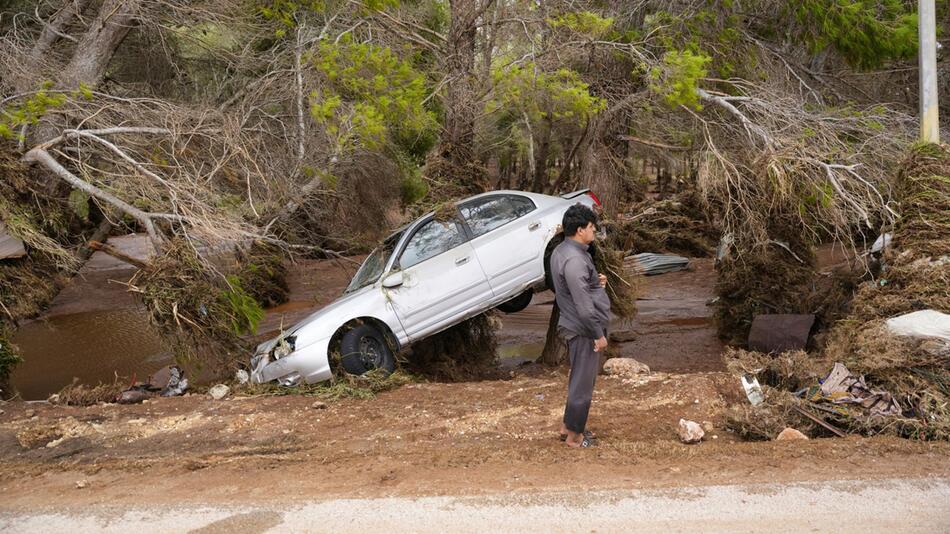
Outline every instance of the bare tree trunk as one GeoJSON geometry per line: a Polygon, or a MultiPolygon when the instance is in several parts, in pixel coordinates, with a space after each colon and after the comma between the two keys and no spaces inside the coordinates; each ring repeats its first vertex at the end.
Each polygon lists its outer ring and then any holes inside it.
{"type": "Polygon", "coordinates": [[[304,42],[305,18],[299,22],[297,30],[294,57],[295,61],[295,78],[297,122],[297,161],[298,169],[305,156],[305,144],[306,126],[304,112],[304,103],[303,84],[302,61],[304,42]]]}
{"type": "Polygon", "coordinates": [[[32,63],[39,62],[48,51],[61,37],[66,36],[65,31],[79,13],[80,14],[89,2],[89,0],[69,0],[49,21],[44,24],[44,27],[32,49],[29,58],[32,63]]]}
{"type": "Polygon", "coordinates": [[[557,326],[560,315],[559,309],[556,303],[554,303],[546,335],[545,344],[540,359],[541,363],[551,366],[558,366],[566,362],[567,354],[566,346],[557,334],[557,326]]]}
{"type": "Polygon", "coordinates": [[[542,132],[541,130],[538,149],[535,156],[534,169],[534,182],[532,192],[544,193],[549,184],[547,172],[548,168],[547,162],[550,150],[550,145],[552,130],[551,118],[546,118],[543,122],[542,132]]]}
{"type": "Polygon", "coordinates": [[[76,51],[59,78],[59,87],[76,90],[81,82],[91,88],[99,85],[116,50],[134,24],[144,0],[106,0],[102,5],[97,16],[79,42],[76,51]]]}
{"type": "Polygon", "coordinates": [[[451,20],[446,43],[445,71],[452,81],[447,86],[445,106],[446,110],[444,129],[439,153],[455,166],[463,166],[471,162],[474,154],[472,149],[476,111],[475,102],[475,81],[473,69],[475,64],[477,21],[479,10],[477,0],[449,0],[451,20]]]}
{"type": "MultiPolygon", "coordinates": [[[[71,59],[62,70],[56,84],[60,89],[71,90],[78,89],[81,84],[91,88],[97,87],[103,79],[107,68],[118,47],[133,25],[144,0],[105,0],[100,7],[96,17],[78,43],[71,59]]],[[[33,144],[40,145],[58,136],[62,127],[44,119],[38,125],[33,136],[33,144]]],[[[47,193],[55,195],[64,191],[63,181],[49,180],[46,184],[47,193]]]]}

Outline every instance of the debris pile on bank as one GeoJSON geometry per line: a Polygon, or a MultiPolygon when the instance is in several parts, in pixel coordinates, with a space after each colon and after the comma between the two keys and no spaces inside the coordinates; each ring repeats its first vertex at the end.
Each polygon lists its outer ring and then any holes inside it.
{"type": "Polygon", "coordinates": [[[906,162],[898,181],[901,217],[894,230],[891,246],[884,251],[882,272],[874,279],[861,284],[852,300],[849,314],[831,328],[821,355],[813,357],[801,351],[772,355],[735,350],[727,354],[728,365],[734,372],[755,374],[765,385],[765,402],[755,407],[749,405],[737,407],[729,417],[730,425],[747,438],[770,439],[787,425],[822,434],[822,421],[847,431],[869,435],[884,433],[919,439],[950,439],[950,340],[931,328],[920,335],[901,335],[911,331],[888,328],[888,320],[916,311],[931,310],[930,318],[950,312],[950,171],[950,153],[933,145],[918,149],[906,162]]]}
{"type": "Polygon", "coordinates": [[[460,381],[481,378],[497,372],[497,347],[495,332],[499,321],[494,312],[490,311],[464,321],[441,332],[418,341],[397,357],[401,368],[415,375],[441,381],[460,381]]]}
{"type": "Polygon", "coordinates": [[[706,211],[698,193],[694,189],[679,194],[667,200],[648,200],[632,205],[622,217],[608,228],[608,246],[630,253],[653,252],[666,252],[684,255],[690,257],[708,257],[712,255],[719,237],[718,230],[706,215],[706,211]]]}
{"type": "Polygon", "coordinates": [[[249,348],[241,335],[256,332],[257,325],[264,315],[262,307],[243,287],[241,278],[236,275],[224,275],[201,259],[189,243],[176,240],[166,244],[163,253],[134,275],[129,287],[139,294],[149,314],[151,321],[172,344],[177,361],[182,366],[201,368],[208,366],[215,373],[229,372],[236,363],[243,360],[249,348]]]}

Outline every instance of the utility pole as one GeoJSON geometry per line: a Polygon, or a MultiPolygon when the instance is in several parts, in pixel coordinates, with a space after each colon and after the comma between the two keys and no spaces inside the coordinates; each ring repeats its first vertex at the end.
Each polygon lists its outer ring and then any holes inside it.
{"type": "Polygon", "coordinates": [[[939,143],[939,131],[936,60],[935,0],[919,0],[918,14],[919,20],[919,90],[920,112],[920,140],[929,143],[939,143]]]}

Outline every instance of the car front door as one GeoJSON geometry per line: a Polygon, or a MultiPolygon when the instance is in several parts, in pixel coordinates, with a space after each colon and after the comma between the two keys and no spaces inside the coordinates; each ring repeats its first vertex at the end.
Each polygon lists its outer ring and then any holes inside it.
{"type": "Polygon", "coordinates": [[[462,225],[457,221],[440,221],[432,219],[420,225],[406,243],[394,267],[400,269],[402,276],[402,285],[386,289],[396,314],[410,340],[416,340],[440,329],[491,299],[491,289],[462,225]]]}
{"type": "Polygon", "coordinates": [[[481,197],[460,205],[459,209],[473,236],[472,245],[485,272],[495,296],[509,294],[524,287],[527,283],[543,275],[542,257],[545,244],[545,230],[537,217],[532,218],[538,211],[533,201],[525,196],[513,194],[499,194],[481,197]]]}

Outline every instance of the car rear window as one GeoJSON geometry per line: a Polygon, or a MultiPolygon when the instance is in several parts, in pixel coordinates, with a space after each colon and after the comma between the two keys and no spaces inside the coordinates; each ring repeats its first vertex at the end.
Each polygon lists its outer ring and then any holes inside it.
{"type": "Polygon", "coordinates": [[[494,195],[481,198],[462,204],[459,208],[475,237],[485,234],[533,211],[536,207],[532,200],[526,197],[517,195],[494,195]]]}

